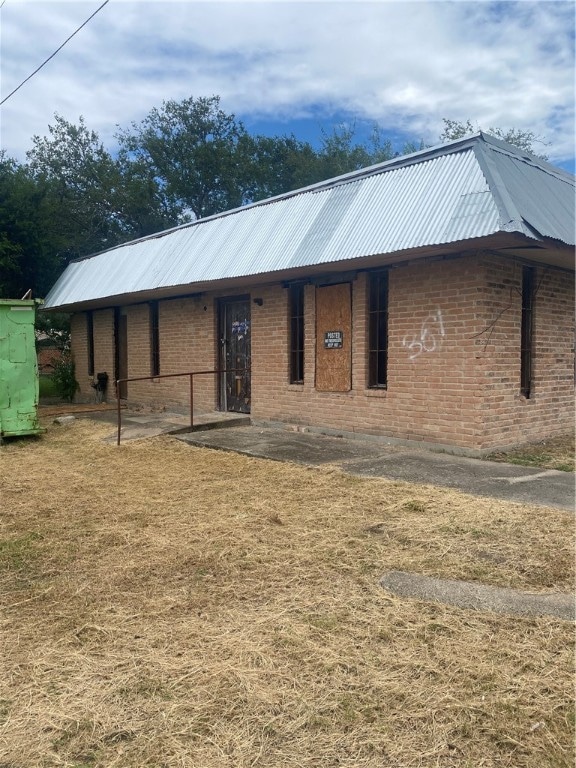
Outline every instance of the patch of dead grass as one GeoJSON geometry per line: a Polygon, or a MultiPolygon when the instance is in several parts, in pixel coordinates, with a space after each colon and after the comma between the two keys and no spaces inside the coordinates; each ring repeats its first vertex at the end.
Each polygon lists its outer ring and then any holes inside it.
{"type": "Polygon", "coordinates": [[[487,460],[539,467],[547,469],[556,469],[562,471],[575,472],[575,435],[573,431],[572,433],[554,438],[535,442],[507,451],[496,452],[487,456],[487,460]]]}
{"type": "Polygon", "coordinates": [[[389,595],[376,584],[380,574],[390,568],[537,591],[565,591],[573,585],[572,522],[568,513],[467,496],[448,490],[348,476],[338,471],[300,467],[189,447],[169,437],[126,443],[119,448],[101,441],[111,427],[81,420],[68,427],[50,427],[43,439],[11,443],[0,449],[1,481],[0,539],[6,552],[21,553],[0,571],[0,765],[21,768],[36,766],[156,768],[167,767],[357,768],[569,766],[573,765],[572,632],[565,622],[484,614],[389,595]]]}

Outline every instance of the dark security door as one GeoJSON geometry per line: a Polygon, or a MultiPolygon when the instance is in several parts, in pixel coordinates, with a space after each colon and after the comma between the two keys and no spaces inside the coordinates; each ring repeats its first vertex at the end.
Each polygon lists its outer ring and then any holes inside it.
{"type": "Polygon", "coordinates": [[[250,351],[250,307],[249,298],[244,298],[222,300],[220,304],[220,341],[221,349],[220,362],[221,368],[228,371],[221,376],[220,394],[221,406],[223,410],[245,413],[250,413],[250,366],[251,362],[250,351]]]}

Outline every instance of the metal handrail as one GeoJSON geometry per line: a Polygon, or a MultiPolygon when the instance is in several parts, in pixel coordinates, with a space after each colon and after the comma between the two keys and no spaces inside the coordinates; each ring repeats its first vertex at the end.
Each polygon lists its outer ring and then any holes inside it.
{"type": "Polygon", "coordinates": [[[221,369],[201,371],[197,371],[141,377],[127,378],[117,379],[115,383],[117,406],[117,445],[120,446],[121,434],[121,409],[119,393],[119,385],[123,383],[152,380],[166,378],[171,378],[183,376],[190,376],[190,428],[193,429],[194,425],[194,414],[193,410],[194,402],[194,389],[193,385],[194,377],[199,375],[220,374],[238,372],[249,373],[251,368],[234,368],[232,369],[221,369]]]}

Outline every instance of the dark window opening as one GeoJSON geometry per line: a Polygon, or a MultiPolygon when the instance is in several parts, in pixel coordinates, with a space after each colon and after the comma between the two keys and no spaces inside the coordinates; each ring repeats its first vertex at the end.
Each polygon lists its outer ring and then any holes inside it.
{"type": "Polygon", "coordinates": [[[521,323],[521,394],[530,399],[532,391],[533,345],[533,316],[534,294],[534,279],[535,271],[533,267],[523,267],[522,276],[522,300],[521,323]]]}
{"type": "Polygon", "coordinates": [[[368,387],[373,388],[387,388],[388,338],[388,270],[369,274],[368,331],[368,387]]]}
{"type": "Polygon", "coordinates": [[[157,301],[152,301],[149,305],[150,344],[150,375],[155,376],[160,375],[160,347],[159,324],[159,307],[157,301]]]}
{"type": "Polygon", "coordinates": [[[304,285],[294,285],[289,288],[290,314],[290,383],[295,384],[302,384],[304,381],[304,285]]]}
{"type": "Polygon", "coordinates": [[[113,332],[114,338],[114,378],[116,382],[119,378],[120,362],[119,342],[120,340],[120,333],[119,329],[121,316],[119,307],[114,307],[114,328],[113,332]]]}
{"type": "Polygon", "coordinates": [[[95,368],[94,355],[94,336],[93,315],[92,311],[88,311],[86,315],[87,335],[87,345],[88,367],[88,375],[93,377],[95,368]]]}

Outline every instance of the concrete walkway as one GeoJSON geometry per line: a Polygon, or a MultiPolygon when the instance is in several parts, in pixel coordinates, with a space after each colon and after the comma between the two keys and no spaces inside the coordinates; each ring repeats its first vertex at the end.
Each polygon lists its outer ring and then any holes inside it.
{"type": "MultiPolygon", "coordinates": [[[[365,438],[354,439],[328,436],[310,432],[293,431],[285,428],[249,425],[249,417],[237,414],[217,412],[195,416],[195,422],[202,431],[189,432],[189,416],[166,411],[155,412],[122,410],[122,442],[170,433],[190,445],[239,453],[255,457],[319,466],[333,465],[352,475],[382,478],[450,488],[474,495],[574,511],[576,502],[575,477],[573,473],[492,462],[385,443],[365,438]]],[[[91,412],[87,406],[65,406],[57,411],[116,425],[116,411],[109,406],[95,406],[91,412]]],[[[111,443],[116,441],[115,429],[106,440],[111,443]]]]}
{"type": "Polygon", "coordinates": [[[452,605],[462,608],[523,616],[550,616],[573,622],[576,614],[574,596],[562,593],[528,593],[513,589],[489,586],[472,582],[434,578],[410,572],[390,571],[380,579],[381,586],[396,595],[452,605]]]}
{"type": "Polygon", "coordinates": [[[285,429],[241,426],[216,431],[181,434],[178,438],[192,445],[236,452],[256,457],[314,465],[334,465],[351,474],[369,477],[381,477],[396,480],[451,488],[467,493],[534,505],[544,506],[575,511],[575,474],[553,470],[545,470],[402,447],[392,446],[366,440],[330,437],[312,433],[291,432],[285,429]]]}

